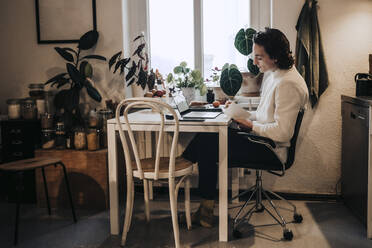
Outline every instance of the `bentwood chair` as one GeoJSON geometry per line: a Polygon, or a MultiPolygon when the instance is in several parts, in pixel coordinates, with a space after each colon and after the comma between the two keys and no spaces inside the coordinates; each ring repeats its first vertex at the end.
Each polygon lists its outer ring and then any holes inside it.
{"type": "Polygon", "coordinates": [[[174,109],[167,104],[159,100],[151,98],[132,98],[121,101],[116,110],[116,122],[118,126],[121,141],[124,152],[127,178],[127,198],[124,224],[121,245],[125,246],[127,235],[131,222],[133,212],[134,194],[134,188],[133,177],[143,180],[144,193],[145,211],[146,220],[150,221],[149,196],[149,181],[153,181],[168,184],[174,237],[176,248],[180,247],[178,219],[177,216],[177,196],[180,185],[184,182],[185,190],[185,207],[187,224],[187,228],[191,230],[190,199],[190,184],[189,177],[192,173],[192,163],[180,157],[176,157],[176,148],[178,143],[179,127],[179,119],[174,109]],[[154,158],[140,159],[139,154],[138,141],[135,140],[133,132],[134,127],[130,120],[130,112],[134,107],[148,108],[146,111],[156,115],[157,119],[153,118],[156,128],[151,130],[158,133],[157,138],[154,158]],[[165,134],[165,130],[173,135],[170,151],[170,157],[160,157],[161,144],[165,134]],[[173,120],[169,120],[165,121],[165,114],[173,116],[173,120]],[[130,146],[135,159],[131,158],[130,146]],[[124,107],[124,111],[122,116],[119,115],[124,107]]]}
{"type": "Polygon", "coordinates": [[[19,216],[21,199],[23,186],[23,173],[26,171],[40,169],[42,170],[42,172],[44,183],[44,189],[47,202],[48,214],[51,215],[51,210],[48,193],[47,183],[45,173],[45,167],[51,166],[55,166],[59,165],[62,167],[64,175],[66,186],[70,204],[73,217],[73,220],[76,224],[77,220],[72,199],[71,194],[69,183],[65,166],[59,158],[45,157],[38,158],[33,158],[20,160],[3,164],[0,165],[0,170],[16,174],[17,175],[16,196],[16,217],[15,222],[14,241],[14,245],[16,245],[18,241],[19,216]]]}
{"type": "Polygon", "coordinates": [[[271,199],[269,195],[271,195],[287,203],[292,207],[291,211],[293,212],[294,223],[301,223],[303,219],[301,215],[297,213],[297,210],[295,205],[276,193],[263,188],[262,175],[262,171],[266,171],[277,176],[284,176],[286,170],[290,168],[294,162],[295,158],[295,152],[297,139],[304,113],[304,109],[301,109],[298,114],[294,130],[294,133],[290,141],[290,146],[288,149],[287,161],[283,164],[274,151],[276,145],[274,141],[266,137],[259,136],[244,132],[239,132],[239,134],[243,135],[252,142],[254,142],[262,145],[262,149],[267,149],[272,152],[272,159],[271,163],[263,163],[232,164],[231,167],[240,168],[247,168],[256,170],[256,182],[254,186],[234,197],[236,198],[246,194],[251,193],[247,200],[240,209],[233,220],[233,236],[236,238],[240,238],[243,234],[237,229],[244,223],[249,222],[250,219],[253,213],[257,213],[265,211],[277,222],[283,227],[283,238],[286,240],[293,240],[293,234],[291,230],[287,228],[287,222],[279,212],[278,208],[271,199]],[[265,197],[272,208],[275,212],[276,216],[263,204],[263,197],[265,197]],[[250,209],[243,214],[254,195],[255,197],[255,201],[250,209]]]}

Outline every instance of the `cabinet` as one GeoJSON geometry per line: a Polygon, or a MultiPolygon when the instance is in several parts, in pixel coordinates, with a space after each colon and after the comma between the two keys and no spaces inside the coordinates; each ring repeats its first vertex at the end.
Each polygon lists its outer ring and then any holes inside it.
{"type": "MultiPolygon", "coordinates": [[[[23,120],[2,120],[0,123],[2,144],[1,155],[3,163],[34,157],[34,152],[35,148],[40,142],[40,134],[41,130],[39,121],[23,120]]],[[[34,171],[24,171],[23,181],[24,189],[22,195],[22,203],[36,203],[35,175],[34,171]]],[[[1,188],[6,190],[1,191],[10,202],[15,202],[15,182],[16,182],[14,174],[10,174],[1,172],[1,177],[3,178],[1,188]]]]}
{"type": "Polygon", "coordinates": [[[345,204],[362,222],[367,228],[367,234],[368,238],[372,238],[372,157],[372,127],[371,123],[372,111],[372,98],[362,97],[356,97],[342,96],[341,113],[342,111],[342,147],[341,182],[341,190],[343,199],[345,204]]]}

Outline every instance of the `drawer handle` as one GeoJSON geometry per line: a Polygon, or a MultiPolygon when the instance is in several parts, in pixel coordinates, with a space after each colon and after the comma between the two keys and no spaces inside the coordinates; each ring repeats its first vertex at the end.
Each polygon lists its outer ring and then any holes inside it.
{"type": "Polygon", "coordinates": [[[19,157],[23,156],[23,152],[13,152],[12,155],[18,157],[19,157]]]}
{"type": "Polygon", "coordinates": [[[14,145],[19,145],[23,143],[21,140],[12,140],[11,144],[14,145]]]}
{"type": "Polygon", "coordinates": [[[22,132],[21,131],[20,129],[11,129],[10,133],[14,134],[18,134],[22,132]]]}
{"type": "Polygon", "coordinates": [[[359,118],[357,119],[365,120],[365,117],[361,115],[355,114],[352,112],[351,111],[350,115],[352,119],[354,119],[359,118]]]}

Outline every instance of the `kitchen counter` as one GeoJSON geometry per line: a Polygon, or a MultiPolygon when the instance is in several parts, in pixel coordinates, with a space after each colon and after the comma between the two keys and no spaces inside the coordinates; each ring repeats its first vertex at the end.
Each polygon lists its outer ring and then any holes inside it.
{"type": "Polygon", "coordinates": [[[368,107],[371,106],[372,106],[372,96],[362,96],[356,97],[358,96],[353,96],[341,95],[341,100],[344,101],[359,105],[368,107]]]}

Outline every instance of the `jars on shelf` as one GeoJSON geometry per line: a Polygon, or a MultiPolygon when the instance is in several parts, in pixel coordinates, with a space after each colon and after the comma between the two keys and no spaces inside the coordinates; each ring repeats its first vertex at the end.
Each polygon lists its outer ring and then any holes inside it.
{"type": "Polygon", "coordinates": [[[42,149],[50,149],[54,148],[55,144],[55,131],[51,129],[46,129],[41,131],[41,144],[42,149]]]}
{"type": "Polygon", "coordinates": [[[36,102],[34,99],[30,98],[26,98],[21,100],[21,110],[22,118],[26,120],[31,120],[36,119],[37,115],[37,111],[36,102]]]}
{"type": "Polygon", "coordinates": [[[98,150],[100,148],[99,135],[99,131],[95,128],[89,128],[87,134],[87,144],[88,150],[93,151],[98,150]]]}
{"type": "Polygon", "coordinates": [[[86,140],[86,134],[84,129],[82,128],[76,128],[74,132],[74,145],[75,149],[80,150],[82,150],[86,148],[87,141],[86,140]]]}
{"type": "Polygon", "coordinates": [[[8,99],[6,102],[8,106],[8,118],[11,119],[20,119],[21,115],[21,108],[20,99],[8,99]]]}
{"type": "Polygon", "coordinates": [[[98,127],[98,123],[99,121],[97,113],[95,110],[91,110],[89,114],[89,127],[98,127]]]}
{"type": "Polygon", "coordinates": [[[103,109],[101,110],[99,110],[98,113],[100,117],[102,129],[100,137],[101,145],[102,148],[106,148],[107,146],[107,120],[113,118],[113,113],[111,110],[103,109]]]}
{"type": "Polygon", "coordinates": [[[65,149],[66,147],[66,141],[65,130],[64,123],[62,122],[57,122],[56,126],[55,137],[55,148],[58,149],[65,149]]]}
{"type": "Polygon", "coordinates": [[[37,99],[44,99],[44,84],[28,84],[29,92],[30,97],[37,99]]]}
{"type": "Polygon", "coordinates": [[[52,129],[53,127],[53,117],[52,115],[48,113],[43,113],[45,114],[41,115],[41,128],[44,129],[52,129]]]}

